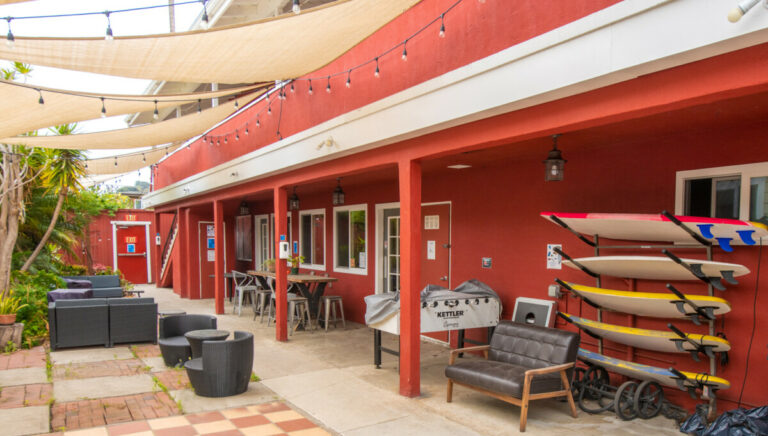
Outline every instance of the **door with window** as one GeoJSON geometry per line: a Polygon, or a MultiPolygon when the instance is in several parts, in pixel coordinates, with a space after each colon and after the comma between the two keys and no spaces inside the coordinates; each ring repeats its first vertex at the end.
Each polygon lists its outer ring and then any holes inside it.
{"type": "Polygon", "coordinates": [[[115,234],[115,245],[116,263],[115,267],[122,272],[125,279],[134,284],[147,284],[149,279],[148,270],[148,256],[146,239],[147,229],[146,225],[116,225],[115,234]]]}
{"type": "Polygon", "coordinates": [[[273,251],[272,244],[273,237],[272,236],[269,215],[256,215],[254,219],[255,250],[254,265],[257,270],[264,269],[264,262],[273,257],[272,254],[273,251]]]}
{"type": "Polygon", "coordinates": [[[220,242],[215,240],[214,222],[200,221],[198,230],[199,244],[200,293],[200,298],[213,298],[215,293],[215,252],[216,244],[220,242]]]}

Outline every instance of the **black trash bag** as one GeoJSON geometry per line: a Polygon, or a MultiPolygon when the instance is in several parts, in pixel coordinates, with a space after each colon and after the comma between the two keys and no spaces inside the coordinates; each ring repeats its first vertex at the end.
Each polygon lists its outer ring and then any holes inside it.
{"type": "Polygon", "coordinates": [[[692,434],[699,436],[764,436],[768,435],[768,405],[748,410],[741,408],[726,412],[718,417],[707,427],[700,414],[694,414],[687,420],[683,424],[680,429],[681,432],[692,434]]]}
{"type": "Polygon", "coordinates": [[[706,418],[708,405],[704,404],[700,404],[696,406],[695,412],[691,415],[681,424],[680,431],[687,434],[692,434],[697,436],[701,436],[703,432],[707,429],[707,420],[706,418]]]}

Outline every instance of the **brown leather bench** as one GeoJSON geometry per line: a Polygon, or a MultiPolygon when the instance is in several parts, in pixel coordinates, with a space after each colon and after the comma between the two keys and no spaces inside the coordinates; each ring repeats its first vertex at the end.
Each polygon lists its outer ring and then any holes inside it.
{"type": "Polygon", "coordinates": [[[580,339],[577,333],[507,321],[501,321],[495,330],[489,345],[452,350],[449,363],[445,370],[445,374],[448,379],[447,392],[447,403],[452,401],[453,384],[461,385],[521,407],[520,431],[525,432],[529,400],[566,396],[573,416],[577,416],[576,408],[571,394],[569,380],[577,356],[580,339]],[[486,359],[465,359],[455,364],[457,354],[468,351],[482,351],[486,359]]]}

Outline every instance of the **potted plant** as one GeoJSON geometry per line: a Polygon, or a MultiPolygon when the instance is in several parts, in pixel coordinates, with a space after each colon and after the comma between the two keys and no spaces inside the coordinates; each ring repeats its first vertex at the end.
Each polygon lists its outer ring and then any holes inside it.
{"type": "Polygon", "coordinates": [[[266,260],[262,263],[262,268],[267,271],[272,272],[276,271],[275,270],[275,259],[271,258],[266,260]]]}
{"type": "Polygon", "coordinates": [[[0,295],[0,325],[10,325],[15,323],[17,310],[28,305],[22,305],[19,298],[14,297],[9,293],[4,296],[0,295]]]}
{"type": "Polygon", "coordinates": [[[289,258],[288,260],[291,264],[291,269],[290,273],[293,274],[298,274],[299,272],[299,268],[300,264],[304,262],[305,259],[304,256],[299,255],[295,255],[290,257],[289,258]]]}

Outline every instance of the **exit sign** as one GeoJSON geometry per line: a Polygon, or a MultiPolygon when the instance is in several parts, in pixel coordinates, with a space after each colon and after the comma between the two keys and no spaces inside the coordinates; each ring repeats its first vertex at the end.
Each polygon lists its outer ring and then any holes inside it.
{"type": "Polygon", "coordinates": [[[136,221],[137,219],[137,215],[133,214],[128,214],[125,216],[125,220],[128,221],[136,221]]]}
{"type": "Polygon", "coordinates": [[[128,243],[136,243],[136,239],[138,239],[134,236],[129,236],[125,237],[125,242],[128,243]]]}

